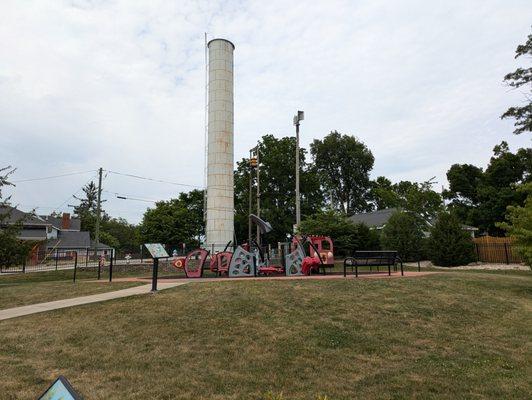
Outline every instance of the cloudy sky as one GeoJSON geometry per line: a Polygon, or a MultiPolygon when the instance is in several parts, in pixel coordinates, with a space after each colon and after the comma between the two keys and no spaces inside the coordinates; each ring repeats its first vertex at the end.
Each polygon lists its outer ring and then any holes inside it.
{"type": "MultiPolygon", "coordinates": [[[[269,132],[279,137],[293,134],[292,117],[297,108],[307,113],[301,129],[303,146],[333,130],[354,135],[369,146],[376,158],[373,176],[385,175],[393,181],[405,180],[424,181],[436,175],[439,189],[446,184],[445,173],[452,163],[470,163],[485,167],[494,145],[505,139],[513,149],[530,145],[530,135],[513,136],[512,122],[498,119],[507,107],[524,101],[522,92],[509,90],[502,82],[503,75],[520,65],[514,58],[515,47],[531,32],[532,10],[529,0],[473,1],[276,1],[105,1],[101,0],[35,1],[3,0],[0,7],[0,164],[18,167],[13,181],[103,169],[202,187],[203,183],[204,135],[204,35],[227,38],[235,44],[235,160],[244,157],[260,136],[269,132]]],[[[144,199],[168,199],[189,188],[106,173],[104,185],[105,210],[137,223],[150,203],[116,199],[114,192],[144,199]]],[[[38,207],[38,213],[67,210],[74,194],[95,175],[95,171],[56,179],[16,183],[12,199],[23,211],[38,207]]]]}

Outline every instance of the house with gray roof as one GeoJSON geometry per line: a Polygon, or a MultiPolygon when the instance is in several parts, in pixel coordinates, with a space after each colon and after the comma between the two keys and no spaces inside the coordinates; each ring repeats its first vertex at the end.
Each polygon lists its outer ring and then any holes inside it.
{"type": "MultiPolygon", "coordinates": [[[[0,230],[3,226],[21,223],[21,229],[17,237],[22,240],[42,243],[39,247],[43,250],[50,251],[55,249],[85,251],[95,248],[95,243],[91,240],[89,231],[81,231],[81,222],[79,218],[72,218],[69,213],[63,213],[61,217],[54,216],[38,215],[31,213],[24,212],[14,207],[5,206],[7,207],[0,207],[0,215],[7,215],[5,219],[0,218],[0,230]]],[[[104,251],[111,250],[112,248],[100,242],[98,250],[104,251]]]]}
{"type": "Polygon", "coordinates": [[[395,212],[400,211],[398,208],[390,208],[386,209],[378,210],[375,211],[355,214],[348,218],[352,223],[362,223],[369,227],[373,229],[380,230],[384,227],[390,218],[395,212]]]}
{"type": "MultiPolygon", "coordinates": [[[[390,208],[386,209],[378,210],[375,211],[355,214],[348,218],[352,223],[362,223],[372,229],[379,230],[383,229],[392,215],[396,212],[402,211],[398,208],[390,208]]],[[[473,238],[475,234],[479,229],[475,227],[462,224],[462,229],[470,233],[473,238]]],[[[431,226],[433,221],[428,221],[428,225],[431,226]]],[[[428,237],[429,233],[424,232],[428,237]]]]}

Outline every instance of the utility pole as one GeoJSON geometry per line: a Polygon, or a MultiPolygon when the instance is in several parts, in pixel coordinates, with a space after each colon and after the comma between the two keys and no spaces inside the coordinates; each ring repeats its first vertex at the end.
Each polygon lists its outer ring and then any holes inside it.
{"type": "Polygon", "coordinates": [[[97,201],[96,219],[95,230],[95,253],[96,255],[99,248],[100,223],[101,215],[101,203],[102,181],[102,175],[103,169],[100,167],[98,172],[99,176],[98,184],[97,201]]]}
{"type": "Polygon", "coordinates": [[[293,120],[296,127],[296,157],[295,164],[296,172],[295,170],[296,186],[296,228],[300,228],[299,227],[301,221],[300,204],[300,160],[299,156],[300,152],[299,145],[299,129],[300,123],[304,118],[304,111],[298,111],[293,120]]]}

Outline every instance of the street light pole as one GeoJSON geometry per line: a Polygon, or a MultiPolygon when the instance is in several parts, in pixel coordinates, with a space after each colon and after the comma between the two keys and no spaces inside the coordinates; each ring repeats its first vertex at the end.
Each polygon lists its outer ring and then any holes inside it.
{"type": "Polygon", "coordinates": [[[249,200],[248,223],[248,245],[251,246],[252,236],[252,224],[250,216],[252,213],[252,208],[253,200],[252,196],[253,188],[253,171],[257,166],[257,148],[252,148],[254,149],[250,149],[249,163],[248,167],[249,167],[249,200]]]}
{"type": "Polygon", "coordinates": [[[300,228],[299,227],[301,221],[300,202],[300,159],[299,154],[300,156],[299,139],[299,129],[300,123],[304,118],[304,112],[299,110],[297,114],[294,118],[294,124],[296,127],[296,157],[295,164],[296,172],[295,170],[296,190],[296,228],[300,228]]]}

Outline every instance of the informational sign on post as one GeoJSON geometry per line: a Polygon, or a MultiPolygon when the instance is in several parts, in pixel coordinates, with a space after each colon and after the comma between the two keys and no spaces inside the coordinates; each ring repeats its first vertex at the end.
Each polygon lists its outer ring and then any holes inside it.
{"type": "Polygon", "coordinates": [[[153,243],[151,244],[145,244],[146,247],[150,253],[153,259],[154,258],[165,258],[169,257],[168,253],[166,251],[162,245],[163,244],[157,243],[153,243]]]}
{"type": "Polygon", "coordinates": [[[154,292],[157,291],[158,267],[159,258],[168,258],[169,256],[162,244],[158,243],[154,243],[150,244],[146,244],[144,245],[148,250],[152,257],[153,261],[152,291],[154,292]]]}

